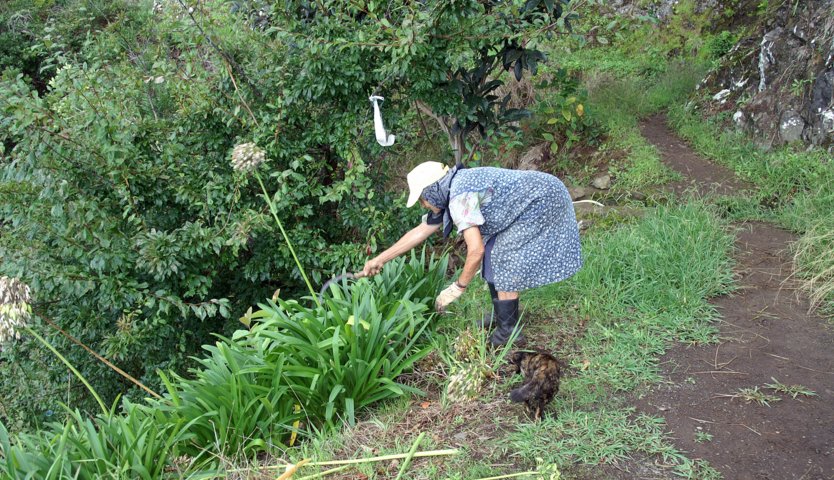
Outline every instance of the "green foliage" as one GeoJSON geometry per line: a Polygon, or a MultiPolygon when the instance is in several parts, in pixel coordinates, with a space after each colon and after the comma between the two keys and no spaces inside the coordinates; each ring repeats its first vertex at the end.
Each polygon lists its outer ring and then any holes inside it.
{"type": "Polygon", "coordinates": [[[354,424],[358,415],[376,402],[419,391],[401,382],[399,376],[410,371],[414,363],[429,352],[424,334],[431,324],[427,305],[410,300],[439,291],[447,258],[431,259],[426,271],[425,255],[408,260],[396,259],[384,268],[399,285],[386,285],[388,289],[378,289],[379,284],[365,280],[331,290],[321,306],[307,307],[295,300],[270,301],[250,317],[256,321],[249,330],[241,330],[205,348],[209,355],[198,360],[199,368],[192,369],[189,376],[160,374],[168,392],[164,398],[137,405],[125,400],[121,413],[113,409],[90,419],[75,409],[64,424],[52,422],[36,433],[11,436],[0,421],[0,473],[6,478],[148,478],[211,476],[218,457],[243,456],[251,458],[255,453],[283,448],[322,430],[336,430],[344,421],[354,424]]]}
{"type": "MultiPolygon", "coordinates": [[[[427,256],[427,249],[423,248],[419,256],[413,250],[409,255],[407,260],[403,257],[393,260],[377,275],[369,279],[360,280],[360,283],[370,283],[375,293],[382,298],[392,300],[410,298],[415,302],[420,304],[433,305],[436,296],[445,282],[449,264],[449,257],[445,254],[438,256],[434,254],[427,256]]],[[[342,298],[350,296],[352,286],[347,283],[333,285],[331,293],[342,298]]]]}
{"type": "Polygon", "coordinates": [[[572,76],[564,69],[560,69],[555,72],[552,80],[544,83],[538,87],[548,90],[548,94],[540,96],[540,100],[536,107],[536,118],[545,125],[540,126],[542,138],[550,143],[550,151],[555,154],[562,148],[568,150],[576,143],[582,141],[593,142],[595,138],[594,125],[590,117],[586,115],[587,92],[581,88],[578,78],[572,76]]]}
{"type": "Polygon", "coordinates": [[[730,51],[735,45],[738,39],[736,35],[729,31],[725,30],[717,34],[707,36],[704,46],[706,58],[712,61],[718,60],[730,51]]]}
{"type": "Polygon", "coordinates": [[[0,476],[11,479],[35,478],[40,479],[62,479],[66,478],[91,479],[107,478],[152,480],[167,477],[170,462],[175,456],[177,442],[181,441],[181,426],[172,426],[162,420],[161,416],[129,402],[124,402],[124,413],[118,414],[114,410],[89,418],[77,410],[69,412],[71,418],[64,424],[52,423],[47,429],[30,434],[20,434],[12,438],[0,421],[0,476]]]}
{"type": "Polygon", "coordinates": [[[88,40],[88,33],[102,30],[107,24],[130,9],[128,3],[103,0],[9,0],[0,5],[0,73],[7,68],[24,73],[33,86],[40,92],[46,91],[48,81],[62,62],[62,58],[79,51],[88,40]]]}

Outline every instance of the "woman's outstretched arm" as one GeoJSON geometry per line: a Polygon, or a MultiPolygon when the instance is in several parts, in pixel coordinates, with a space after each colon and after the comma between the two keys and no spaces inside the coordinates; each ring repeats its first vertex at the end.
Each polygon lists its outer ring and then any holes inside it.
{"type": "Polygon", "coordinates": [[[374,258],[368,261],[363,268],[363,272],[365,276],[372,276],[377,274],[381,270],[383,265],[389,261],[408,251],[424,242],[428,237],[439,229],[440,225],[431,225],[422,223],[402,236],[397,242],[374,258]]]}

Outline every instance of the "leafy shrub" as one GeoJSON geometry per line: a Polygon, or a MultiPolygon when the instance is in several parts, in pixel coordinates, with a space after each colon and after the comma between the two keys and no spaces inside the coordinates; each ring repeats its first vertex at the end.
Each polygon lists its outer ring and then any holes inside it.
{"type": "Polygon", "coordinates": [[[729,52],[735,45],[738,39],[736,35],[729,31],[723,31],[714,35],[709,35],[706,39],[704,46],[706,59],[715,61],[719,59],[729,52]]]}
{"type": "Polygon", "coordinates": [[[89,418],[77,410],[71,411],[69,420],[65,424],[52,423],[47,429],[31,434],[19,434],[12,440],[4,425],[0,421],[0,477],[12,479],[22,478],[53,479],[76,478],[81,479],[134,479],[153,480],[166,477],[165,472],[177,449],[177,443],[181,441],[181,425],[172,425],[161,421],[158,415],[149,414],[148,410],[126,401],[123,414],[118,414],[114,411],[89,418]]]}
{"type": "Polygon", "coordinates": [[[231,337],[206,348],[210,356],[200,360],[201,368],[193,371],[191,379],[176,375],[166,382],[169,400],[154,403],[156,408],[168,415],[173,425],[188,424],[190,454],[201,455],[206,445],[227,453],[250,453],[288,444],[293,435],[307,435],[321,428],[335,428],[345,421],[354,424],[357,412],[375,402],[416,390],[395,380],[427,353],[422,335],[429,324],[425,303],[416,303],[410,298],[433,299],[443,275],[447,257],[432,259],[426,269],[425,252],[419,257],[412,255],[410,263],[401,258],[390,262],[374,280],[334,286],[319,305],[308,307],[295,300],[271,300],[248,318],[256,321],[250,330],[239,330],[231,337]],[[303,427],[293,427],[294,422],[303,422],[303,427]]]}
{"type": "MultiPolygon", "coordinates": [[[[428,305],[433,305],[436,296],[445,282],[449,264],[449,257],[445,254],[438,256],[433,253],[427,257],[427,248],[423,247],[419,256],[413,249],[408,258],[401,257],[389,262],[379,274],[369,279],[360,282],[370,282],[375,295],[379,298],[390,302],[405,298],[410,298],[416,303],[428,305]]],[[[346,282],[332,286],[337,290],[331,289],[331,294],[339,294],[337,298],[349,298],[353,294],[352,286],[346,282]]]]}
{"type": "Polygon", "coordinates": [[[590,116],[586,116],[587,92],[580,87],[580,83],[577,77],[570,75],[565,69],[558,69],[552,79],[543,83],[540,87],[551,90],[544,94],[540,95],[536,118],[540,119],[543,138],[550,143],[550,151],[555,154],[563,147],[566,151],[582,139],[593,141],[597,133],[593,129],[594,124],[590,116]]]}
{"type": "Polygon", "coordinates": [[[381,275],[373,279],[334,287],[323,300],[323,306],[307,307],[295,300],[270,302],[250,317],[257,321],[250,330],[240,330],[230,339],[208,348],[212,356],[201,361],[203,367],[191,381],[178,377],[168,387],[174,405],[159,407],[181,422],[194,420],[189,430],[196,445],[215,444],[220,451],[250,452],[288,443],[293,433],[305,435],[322,427],[333,428],[345,420],[353,423],[357,412],[374,402],[414,390],[395,381],[427,352],[417,347],[428,324],[425,305],[412,302],[409,297],[433,298],[443,274],[437,267],[446,265],[446,258],[431,262],[426,270],[425,253],[419,258],[413,254],[410,262],[398,259],[388,264],[381,275]],[[297,421],[304,422],[300,432],[292,424],[297,421]]]}

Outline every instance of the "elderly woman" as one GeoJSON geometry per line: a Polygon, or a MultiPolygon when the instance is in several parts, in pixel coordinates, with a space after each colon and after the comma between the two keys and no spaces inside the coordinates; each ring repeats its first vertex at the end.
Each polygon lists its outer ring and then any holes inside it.
{"type": "MultiPolygon", "coordinates": [[[[465,169],[456,167],[452,169],[438,162],[425,162],[413,169],[407,176],[409,191],[407,206],[411,208],[419,199],[420,205],[429,210],[422,223],[404,235],[392,246],[365,264],[363,274],[371,276],[377,274],[385,263],[412,249],[442,227],[444,236],[448,236],[453,222],[467,244],[466,260],[459,278],[437,296],[435,307],[440,312],[462,295],[479,269],[490,290],[493,306],[493,316],[484,322],[488,326],[496,326],[489,340],[495,346],[506,344],[519,320],[519,292],[563,280],[577,272],[582,265],[578,227],[569,193],[561,181],[552,175],[535,171],[519,171],[489,167],[465,169]]],[[[519,334],[518,342],[524,341],[519,334]]]]}

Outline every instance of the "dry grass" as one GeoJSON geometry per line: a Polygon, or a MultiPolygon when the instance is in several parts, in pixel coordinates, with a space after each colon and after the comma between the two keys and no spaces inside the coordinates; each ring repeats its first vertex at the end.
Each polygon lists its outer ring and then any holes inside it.
{"type": "Polygon", "coordinates": [[[821,221],[808,231],[795,245],[794,266],[796,271],[802,279],[802,288],[808,292],[811,302],[812,310],[822,307],[830,309],[834,303],[834,228],[832,228],[831,221],[821,221]]]}

